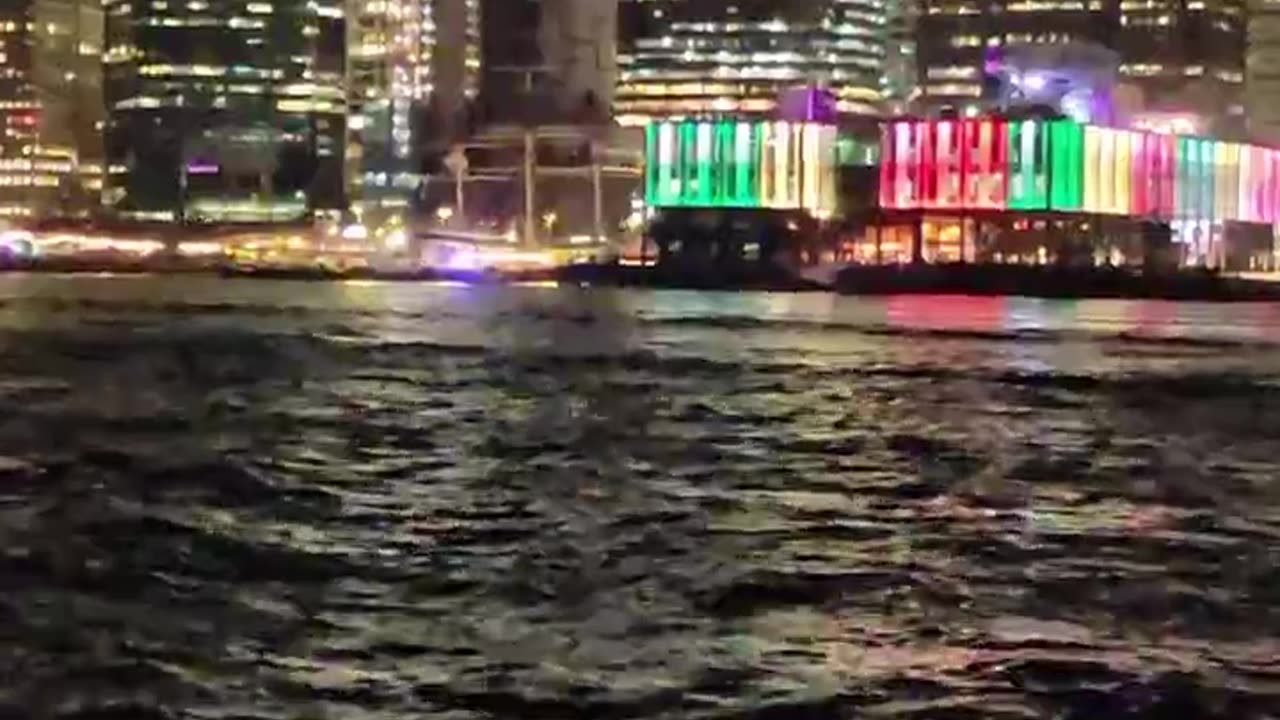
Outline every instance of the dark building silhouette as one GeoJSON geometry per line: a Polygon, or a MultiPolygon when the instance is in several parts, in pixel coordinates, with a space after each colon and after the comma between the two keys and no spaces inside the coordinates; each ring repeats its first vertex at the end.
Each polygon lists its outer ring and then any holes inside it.
{"type": "Polygon", "coordinates": [[[543,7],[539,0],[481,0],[481,73],[479,102],[474,115],[478,123],[510,122],[531,119],[539,114],[534,98],[540,94],[545,95],[548,81],[545,59],[539,44],[539,31],[543,7]]]}

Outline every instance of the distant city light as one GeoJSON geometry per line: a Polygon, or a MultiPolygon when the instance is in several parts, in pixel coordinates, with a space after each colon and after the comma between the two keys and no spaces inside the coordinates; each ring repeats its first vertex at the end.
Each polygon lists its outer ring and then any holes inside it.
{"type": "Polygon", "coordinates": [[[1192,135],[1200,133],[1204,124],[1203,120],[1196,116],[1187,114],[1166,114],[1153,113],[1136,116],[1130,124],[1135,129],[1163,134],[1192,135]]]}
{"type": "Polygon", "coordinates": [[[385,237],[384,242],[387,249],[392,250],[402,250],[408,246],[408,237],[407,233],[404,229],[401,228],[390,231],[385,237]]]}
{"type": "Polygon", "coordinates": [[[1045,89],[1047,85],[1047,80],[1043,75],[1034,73],[1028,75],[1023,78],[1023,87],[1034,92],[1039,92],[1045,89]]]}

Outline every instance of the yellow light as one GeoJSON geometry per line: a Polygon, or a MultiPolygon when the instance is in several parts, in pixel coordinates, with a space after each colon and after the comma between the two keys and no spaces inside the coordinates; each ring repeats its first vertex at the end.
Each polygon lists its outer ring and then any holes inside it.
{"type": "Polygon", "coordinates": [[[188,256],[214,255],[223,254],[225,248],[221,243],[213,242],[184,242],[179,245],[178,250],[180,254],[188,256]]]}
{"type": "Polygon", "coordinates": [[[408,235],[404,229],[394,229],[385,236],[384,242],[387,249],[395,251],[405,249],[408,245],[408,235]]]}
{"type": "Polygon", "coordinates": [[[774,124],[769,123],[763,123],[760,128],[761,140],[759,163],[760,185],[760,201],[763,207],[771,207],[774,203],[773,199],[776,175],[774,170],[776,163],[774,124]]]}
{"type": "Polygon", "coordinates": [[[814,213],[821,209],[821,198],[822,164],[820,156],[819,137],[819,127],[812,124],[806,124],[801,127],[801,138],[803,150],[803,164],[802,183],[803,207],[814,213]]]}
{"type": "Polygon", "coordinates": [[[791,168],[792,138],[790,125],[785,122],[778,122],[775,127],[775,150],[774,154],[775,162],[774,193],[769,204],[773,207],[784,207],[789,204],[791,168]]]}
{"type": "Polygon", "coordinates": [[[1122,130],[1113,131],[1115,135],[1115,158],[1114,167],[1115,191],[1111,208],[1117,214],[1128,214],[1130,208],[1131,186],[1132,152],[1133,133],[1122,130]]]}
{"type": "Polygon", "coordinates": [[[1101,143],[1099,128],[1092,126],[1087,126],[1084,133],[1083,184],[1083,209],[1087,212],[1099,212],[1101,205],[1100,189],[1101,143]]]}

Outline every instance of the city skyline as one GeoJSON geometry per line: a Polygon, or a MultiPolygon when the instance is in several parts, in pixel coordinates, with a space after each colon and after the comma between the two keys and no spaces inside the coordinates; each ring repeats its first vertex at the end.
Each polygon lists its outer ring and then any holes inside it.
{"type": "Polygon", "coordinates": [[[851,119],[998,111],[1007,100],[990,68],[1025,46],[1089,46],[1114,51],[1116,92],[1132,111],[1194,118],[1193,130],[1216,128],[1243,139],[1279,138],[1280,56],[1280,11],[1269,0],[1199,0],[1175,5],[1166,0],[943,1],[835,0],[713,2],[707,0],[154,0],[26,0],[0,18],[5,74],[0,79],[0,110],[6,133],[0,148],[0,215],[15,218],[101,214],[136,220],[203,222],[283,220],[349,211],[372,216],[411,213],[417,189],[453,144],[489,124],[508,122],[618,123],[626,126],[681,117],[770,117],[786,90],[819,86],[828,92],[840,117],[851,119]]]}

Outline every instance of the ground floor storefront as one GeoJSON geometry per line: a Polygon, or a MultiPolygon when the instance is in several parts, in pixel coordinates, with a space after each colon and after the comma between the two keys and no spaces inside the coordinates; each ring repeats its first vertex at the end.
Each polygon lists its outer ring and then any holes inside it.
{"type": "Polygon", "coordinates": [[[837,221],[820,221],[801,212],[721,209],[666,210],[655,217],[645,238],[646,255],[654,264],[712,268],[760,265],[808,266],[826,264],[887,265],[972,263],[998,265],[1156,268],[1160,269],[1201,268],[1231,272],[1270,273],[1280,271],[1280,247],[1274,227],[1266,225],[1196,221],[1164,223],[1124,217],[1002,212],[955,214],[920,211],[872,211],[837,221]]]}

